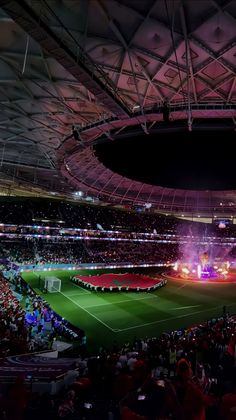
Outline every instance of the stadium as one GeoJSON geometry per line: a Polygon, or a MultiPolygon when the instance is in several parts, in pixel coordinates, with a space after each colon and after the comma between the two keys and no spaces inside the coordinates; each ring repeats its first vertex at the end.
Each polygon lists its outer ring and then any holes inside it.
{"type": "Polygon", "coordinates": [[[236,324],[236,184],[235,180],[236,80],[236,5],[235,0],[0,0],[1,43],[0,68],[0,261],[1,270],[0,291],[0,419],[11,420],[47,419],[156,420],[235,420],[236,392],[235,350],[236,324]]]}

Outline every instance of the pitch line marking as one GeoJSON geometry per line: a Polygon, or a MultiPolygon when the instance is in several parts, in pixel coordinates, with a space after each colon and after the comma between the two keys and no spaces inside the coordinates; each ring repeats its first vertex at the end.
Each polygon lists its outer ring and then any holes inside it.
{"type": "Polygon", "coordinates": [[[192,308],[202,306],[200,304],[198,305],[184,306],[181,307],[171,308],[171,310],[178,310],[192,308]]]}
{"type": "MultiPolygon", "coordinates": [[[[138,325],[129,327],[122,329],[120,329],[120,333],[121,332],[137,328],[140,328],[146,326],[157,324],[168,321],[174,319],[179,319],[192,316],[193,315],[199,314],[204,312],[208,312],[219,308],[222,308],[222,305],[219,305],[208,309],[204,309],[199,311],[192,312],[184,315],[174,316],[176,317],[171,317],[160,320],[155,321],[148,323],[138,325]]],[[[231,306],[236,305],[236,302],[235,304],[227,305],[227,307],[231,306]]]]}
{"type": "Polygon", "coordinates": [[[104,322],[97,317],[93,314],[91,313],[85,308],[80,305],[68,296],[63,293],[64,292],[58,292],[61,294],[77,306],[81,309],[85,311],[87,313],[92,317],[102,324],[111,331],[114,332],[114,329],[109,326],[104,322]]]}
{"type": "Polygon", "coordinates": [[[186,283],[184,283],[184,284],[178,287],[177,290],[179,290],[183,288],[188,284],[186,283]]]}
{"type": "Polygon", "coordinates": [[[73,287],[80,288],[82,290],[87,294],[91,294],[91,291],[87,290],[88,289],[82,288],[82,287],[78,285],[73,283],[72,281],[70,284],[70,285],[75,286],[73,287]]]}

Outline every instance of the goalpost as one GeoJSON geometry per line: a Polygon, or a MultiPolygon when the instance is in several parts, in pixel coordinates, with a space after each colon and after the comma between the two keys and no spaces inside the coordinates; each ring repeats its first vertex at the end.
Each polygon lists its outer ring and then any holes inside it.
{"type": "Polygon", "coordinates": [[[61,280],[59,278],[55,277],[46,277],[44,286],[47,292],[51,293],[56,292],[60,292],[61,290],[61,280]]]}

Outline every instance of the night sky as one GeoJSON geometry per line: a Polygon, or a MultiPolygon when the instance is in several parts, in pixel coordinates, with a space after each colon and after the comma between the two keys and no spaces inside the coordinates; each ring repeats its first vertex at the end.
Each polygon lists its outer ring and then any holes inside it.
{"type": "Polygon", "coordinates": [[[98,158],[109,168],[118,173],[129,178],[150,184],[153,184],[165,187],[202,190],[225,190],[236,189],[236,133],[231,131],[224,132],[206,131],[208,132],[196,131],[190,132],[162,133],[144,135],[111,141],[97,145],[95,153],[98,158]]]}

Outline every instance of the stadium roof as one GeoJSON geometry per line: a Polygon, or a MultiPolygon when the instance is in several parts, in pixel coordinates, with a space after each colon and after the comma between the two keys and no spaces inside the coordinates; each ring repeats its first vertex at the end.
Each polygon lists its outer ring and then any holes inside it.
{"type": "Polygon", "coordinates": [[[222,212],[234,215],[236,210],[236,191],[206,191],[180,190],[155,186],[132,180],[115,173],[103,165],[96,157],[93,146],[100,141],[110,141],[133,130],[142,130],[146,135],[153,130],[197,129],[197,127],[234,130],[236,125],[236,2],[232,0],[80,0],[30,0],[0,0],[1,43],[0,48],[0,177],[2,186],[24,185],[29,188],[70,196],[76,191],[85,196],[116,204],[152,205],[157,210],[167,212],[193,212],[203,214],[222,212]],[[170,109],[170,123],[163,122],[163,103],[170,109]]]}

